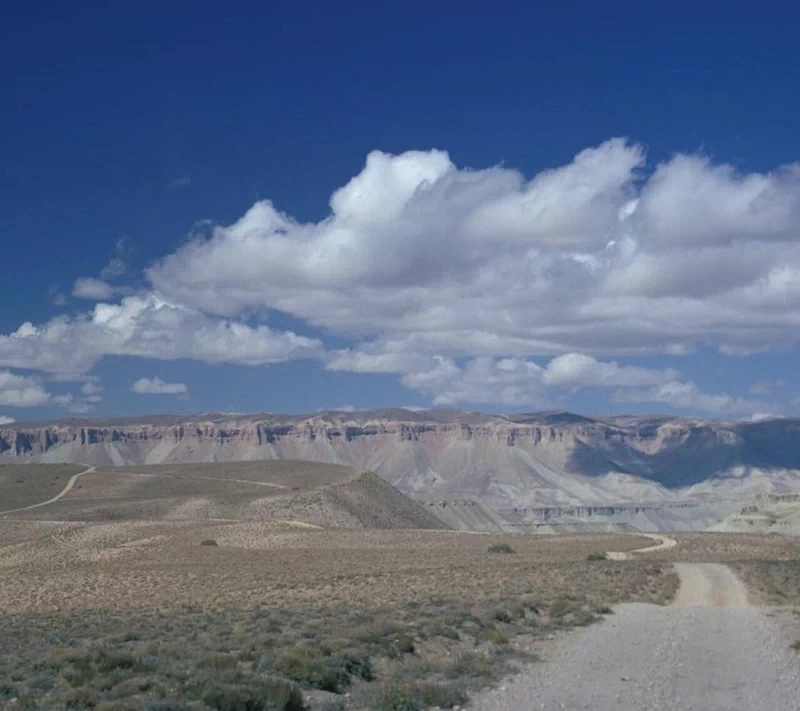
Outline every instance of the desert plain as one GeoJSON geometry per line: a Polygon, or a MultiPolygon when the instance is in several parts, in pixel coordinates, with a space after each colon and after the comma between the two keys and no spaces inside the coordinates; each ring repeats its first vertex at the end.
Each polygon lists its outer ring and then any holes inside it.
{"type": "MultiPolygon", "coordinates": [[[[449,530],[430,507],[417,504],[371,473],[341,466],[287,461],[145,466],[107,469],[76,465],[5,465],[0,471],[0,704],[8,709],[316,709],[555,708],[565,700],[578,708],[597,691],[577,684],[562,692],[555,679],[600,665],[590,651],[614,639],[624,650],[631,626],[647,631],[648,624],[686,631],[687,663],[691,658],[694,628],[728,629],[734,623],[764,637],[788,675],[768,682],[779,690],[800,670],[800,556],[797,538],[775,534],[691,533],[662,536],[604,533],[557,535],[458,532],[449,530]],[[740,612],[749,616],[744,622],[723,616],[740,612]]],[[[649,693],[640,683],[623,682],[614,699],[649,693]]],[[[673,678],[668,674],[652,694],[663,695],[673,678]]],[[[634,666],[647,650],[641,648],[629,661],[634,666]]],[[[737,698],[728,688],[722,704],[737,698]]]]}

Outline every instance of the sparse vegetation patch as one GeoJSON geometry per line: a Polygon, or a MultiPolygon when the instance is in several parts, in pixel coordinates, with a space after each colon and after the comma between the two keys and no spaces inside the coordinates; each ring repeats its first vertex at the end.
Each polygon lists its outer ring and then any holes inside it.
{"type": "Polygon", "coordinates": [[[746,560],[733,563],[732,567],[748,586],[756,598],[767,604],[783,606],[783,605],[800,604],[800,559],[794,560],[746,560]]]}
{"type": "Polygon", "coordinates": [[[502,554],[507,555],[516,553],[513,547],[507,543],[502,542],[500,543],[495,543],[491,544],[488,548],[488,552],[494,554],[502,554]]]}

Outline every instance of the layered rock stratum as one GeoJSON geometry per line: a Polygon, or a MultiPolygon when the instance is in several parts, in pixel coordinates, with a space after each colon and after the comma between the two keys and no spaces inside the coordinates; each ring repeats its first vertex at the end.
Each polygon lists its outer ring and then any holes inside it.
{"type": "Polygon", "coordinates": [[[800,491],[800,419],[774,419],[757,422],[727,422],[685,417],[586,417],[564,412],[500,415],[450,410],[413,411],[398,409],[349,413],[334,411],[303,415],[208,413],[192,416],[80,419],[41,423],[17,423],[0,428],[0,462],[77,462],[107,466],[166,463],[282,459],[299,459],[340,464],[375,472],[405,493],[427,504],[436,515],[453,527],[480,530],[580,530],[619,529],[659,530],[704,529],[721,521],[759,494],[782,494],[800,491]]]}

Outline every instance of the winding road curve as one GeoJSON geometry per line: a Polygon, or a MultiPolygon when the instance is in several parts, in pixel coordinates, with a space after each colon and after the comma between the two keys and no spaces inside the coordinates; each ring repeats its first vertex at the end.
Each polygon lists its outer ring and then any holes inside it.
{"type": "Polygon", "coordinates": [[[670,608],[638,603],[621,605],[604,621],[562,641],[546,663],[534,665],[502,687],[479,695],[470,708],[485,711],[562,710],[625,711],[749,711],[756,708],[772,711],[800,711],[800,663],[776,624],[760,609],[749,604],[746,588],[727,566],[718,564],[682,564],[674,566],[682,581],[677,597],[670,608]]]}
{"type": "Polygon", "coordinates": [[[642,533],[628,534],[643,537],[647,537],[657,542],[653,545],[627,552],[620,552],[610,551],[606,553],[609,560],[631,560],[633,553],[645,553],[671,549],[677,545],[677,541],[670,537],[658,534],[642,533]]]}
{"type": "Polygon", "coordinates": [[[15,513],[39,508],[53,503],[64,497],[73,487],[78,478],[82,476],[96,471],[96,466],[83,465],[88,468],[76,474],[70,478],[62,491],[55,496],[45,501],[24,507],[5,511],[0,511],[0,515],[15,513]]]}

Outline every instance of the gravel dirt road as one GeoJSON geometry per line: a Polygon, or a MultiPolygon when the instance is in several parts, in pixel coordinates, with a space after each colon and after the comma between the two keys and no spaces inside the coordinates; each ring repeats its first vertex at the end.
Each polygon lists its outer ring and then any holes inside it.
{"type": "Polygon", "coordinates": [[[522,711],[526,709],[614,711],[676,710],[687,711],[791,711],[800,709],[800,658],[765,611],[749,605],[745,588],[727,566],[715,564],[677,564],[682,586],[673,605],[667,608],[643,604],[622,604],[604,622],[562,641],[547,662],[533,666],[503,686],[477,697],[470,708],[497,711],[522,711]]]}

